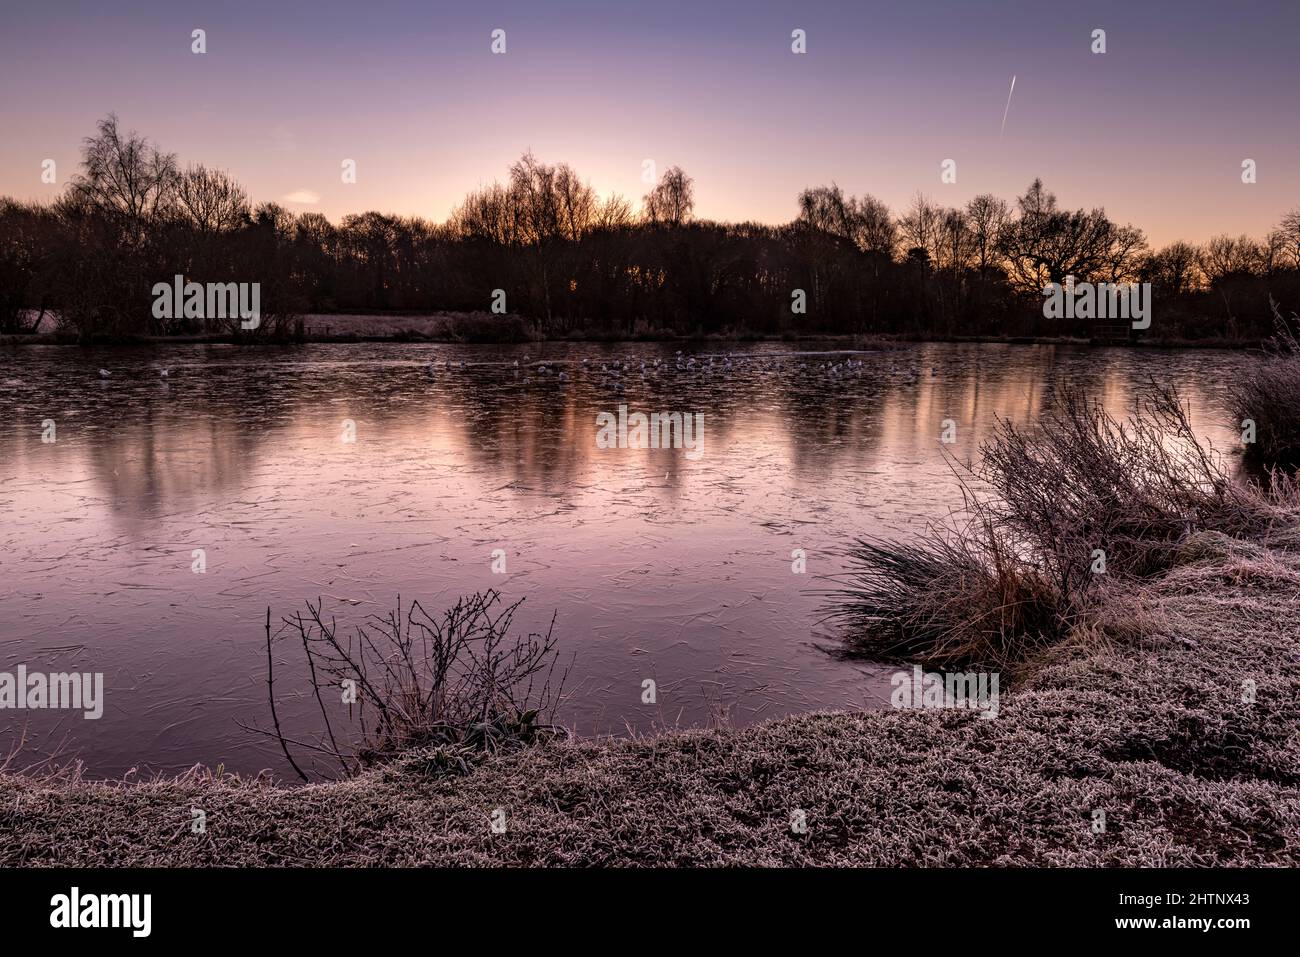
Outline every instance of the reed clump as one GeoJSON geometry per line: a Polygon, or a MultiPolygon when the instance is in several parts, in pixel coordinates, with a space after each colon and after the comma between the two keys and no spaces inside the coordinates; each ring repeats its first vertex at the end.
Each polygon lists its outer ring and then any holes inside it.
{"type": "Polygon", "coordinates": [[[963,493],[964,508],[947,524],[930,526],[912,543],[862,537],[849,546],[849,567],[824,594],[827,617],[841,627],[848,650],[880,659],[914,661],[938,666],[980,664],[1001,669],[1021,665],[1042,648],[1075,637],[1105,633],[1122,639],[1133,616],[1111,613],[1128,602],[1132,588],[1185,562],[1190,543],[1208,533],[1264,542],[1292,527],[1300,504],[1297,481],[1275,472],[1266,484],[1233,480],[1221,455],[1194,433],[1186,410],[1174,390],[1154,383],[1127,419],[1120,420],[1078,391],[1060,390],[1032,428],[1000,420],[976,467],[952,463],[963,493]]]}

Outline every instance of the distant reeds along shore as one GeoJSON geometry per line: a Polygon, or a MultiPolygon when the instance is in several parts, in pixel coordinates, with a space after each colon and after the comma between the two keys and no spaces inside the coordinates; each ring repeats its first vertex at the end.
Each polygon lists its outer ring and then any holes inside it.
{"type": "Polygon", "coordinates": [[[1145,341],[1257,342],[1271,334],[1270,297],[1288,311],[1300,308],[1300,210],[1288,212],[1264,238],[1224,236],[1150,249],[1140,228],[1114,223],[1102,209],[1066,210],[1038,179],[1014,202],[983,194],[961,208],[946,208],[920,196],[899,212],[870,196],[848,196],[836,185],[808,188],[792,199],[789,224],[719,223],[695,218],[695,184],[681,168],[668,169],[639,201],[600,196],[569,167],[523,155],[503,182],[470,193],[445,223],[368,211],[335,223],[316,213],[296,214],[271,201],[254,205],[231,174],[199,165],[187,166],[108,116],[84,142],[81,168],[58,199],[46,205],[0,199],[0,334],[24,335],[52,318],[60,336],[80,341],[205,334],[269,341],[305,335],[302,314],[397,313],[461,315],[437,334],[496,341],[549,337],[876,335],[1092,338],[1099,330],[1093,320],[1044,317],[1042,288],[1055,282],[1150,283],[1150,328],[1121,333],[1145,341]],[[148,291],[178,274],[197,283],[257,283],[262,291],[261,322],[252,330],[228,316],[154,315],[148,291]]]}

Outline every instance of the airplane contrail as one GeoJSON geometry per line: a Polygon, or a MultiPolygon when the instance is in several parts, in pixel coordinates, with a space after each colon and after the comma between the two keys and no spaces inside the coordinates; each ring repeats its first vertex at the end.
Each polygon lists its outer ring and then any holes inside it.
{"type": "Polygon", "coordinates": [[[1016,79],[1016,75],[1013,75],[1008,96],[1008,98],[1002,122],[1000,137],[1005,133],[1005,126],[1010,107],[1016,79]]]}

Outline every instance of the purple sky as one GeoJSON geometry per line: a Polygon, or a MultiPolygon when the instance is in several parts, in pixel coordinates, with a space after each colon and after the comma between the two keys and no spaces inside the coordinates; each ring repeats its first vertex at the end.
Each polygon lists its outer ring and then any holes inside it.
{"type": "Polygon", "coordinates": [[[1300,3],[1059,3],[901,2],[884,4],[651,2],[525,3],[350,2],[70,3],[5,0],[0,11],[0,80],[3,86],[0,193],[26,199],[51,197],[60,188],[40,183],[41,160],[55,158],[61,184],[75,171],[80,141],[108,111],[182,159],[227,169],[257,201],[273,199],[332,217],[372,209],[443,219],[469,189],[504,177],[510,163],[529,147],[545,162],[567,161],[602,194],[619,192],[640,205],[642,161],[681,166],[696,180],[697,215],[728,220],[789,221],[800,188],[836,181],[850,193],[869,192],[899,210],[918,189],[950,206],[987,191],[1012,199],[1038,174],[1066,206],[1104,206],[1113,218],[1142,227],[1154,244],[1224,233],[1261,235],[1300,200],[1300,3]],[[340,162],[347,157],[359,163],[356,185],[340,182],[340,162]],[[507,54],[490,53],[490,32],[506,29],[507,54]],[[207,54],[189,52],[194,28],[207,30],[207,54]],[[1089,51],[1094,28],[1106,29],[1108,53],[1089,51]],[[940,183],[940,163],[957,160],[957,183],[940,183]],[[1241,161],[1258,163],[1258,183],[1241,184],[1241,161]],[[1012,74],[1018,77],[1004,136],[999,133],[1012,74]],[[806,30],[808,53],[792,54],[790,33],[806,30]]]}

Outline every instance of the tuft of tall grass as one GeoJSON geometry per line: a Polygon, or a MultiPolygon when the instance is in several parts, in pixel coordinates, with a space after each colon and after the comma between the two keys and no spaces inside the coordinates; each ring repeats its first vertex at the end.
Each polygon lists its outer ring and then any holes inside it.
{"type": "Polygon", "coordinates": [[[1072,634],[1093,633],[1099,620],[1113,627],[1120,618],[1103,608],[1122,584],[1152,577],[1187,559],[1183,546],[1192,536],[1208,532],[1255,540],[1294,523],[1300,498],[1295,481],[1279,480],[1266,487],[1232,481],[1219,454],[1197,437],[1174,390],[1154,384],[1124,422],[1077,391],[1059,391],[1037,425],[1023,428],[1003,419],[983,447],[979,467],[952,464],[964,495],[965,509],[947,524],[928,527],[917,542],[860,539],[850,546],[848,567],[823,594],[827,618],[839,625],[850,650],[885,660],[906,660],[935,665],[983,664],[1008,669],[1072,634]]]}
{"type": "Polygon", "coordinates": [[[875,538],[860,538],[849,547],[849,570],[835,579],[840,587],[824,592],[830,617],[841,625],[850,649],[878,660],[909,661],[937,667],[985,661],[1002,666],[1056,640],[1070,627],[1073,611],[1050,580],[1007,549],[1004,539],[976,518],[965,528],[931,528],[916,542],[896,542],[875,538]]]}

